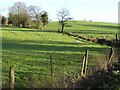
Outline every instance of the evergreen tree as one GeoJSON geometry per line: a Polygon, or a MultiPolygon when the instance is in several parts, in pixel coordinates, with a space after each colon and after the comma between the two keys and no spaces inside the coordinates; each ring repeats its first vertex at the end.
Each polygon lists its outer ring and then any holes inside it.
{"type": "Polygon", "coordinates": [[[43,29],[45,26],[46,24],[47,26],[48,22],[48,16],[47,12],[44,11],[42,15],[41,16],[41,21],[43,25],[43,29]]]}
{"type": "Polygon", "coordinates": [[[4,16],[2,16],[2,20],[1,23],[4,27],[6,21],[6,17],[4,16]]]}

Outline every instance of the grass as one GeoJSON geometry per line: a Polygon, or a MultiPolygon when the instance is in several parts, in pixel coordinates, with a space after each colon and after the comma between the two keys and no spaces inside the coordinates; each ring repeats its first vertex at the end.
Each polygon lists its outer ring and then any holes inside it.
{"type": "MultiPolygon", "coordinates": [[[[116,34],[118,34],[118,24],[112,23],[97,22],[93,22],[79,21],[70,21],[69,20],[68,25],[71,25],[71,27],[65,27],[65,31],[68,32],[72,32],[80,35],[83,36],[91,37],[96,38],[105,38],[111,40],[115,39],[116,34]]],[[[52,30],[58,30],[59,25],[58,22],[51,22],[53,23],[49,23],[47,29],[52,30]],[[54,26],[54,27],[51,26],[55,25],[54,26]]]]}
{"type": "MultiPolygon", "coordinates": [[[[66,74],[72,76],[80,72],[80,70],[82,62],[83,57],[85,53],[85,48],[89,49],[89,66],[91,66],[95,65],[96,61],[96,57],[103,54],[108,52],[110,47],[103,45],[98,44],[80,39],[78,40],[77,38],[64,35],[59,33],[51,32],[47,30],[25,29],[27,28],[2,28],[2,75],[3,86],[6,87],[8,87],[9,80],[8,75],[9,77],[9,69],[10,65],[14,65],[15,67],[15,87],[28,87],[29,79],[33,74],[36,74],[42,84],[41,83],[40,87],[45,87],[49,86],[48,77],[50,77],[50,59],[49,61],[50,55],[52,55],[53,63],[53,75],[66,74]]],[[[54,24],[52,22],[50,26],[48,29],[52,28],[52,24],[54,24]]],[[[51,30],[57,29],[55,27],[51,30]]],[[[72,28],[73,28],[72,26],[71,30],[72,32],[72,28]]],[[[57,26],[57,24],[55,23],[56,24],[55,26],[57,26]]]]}

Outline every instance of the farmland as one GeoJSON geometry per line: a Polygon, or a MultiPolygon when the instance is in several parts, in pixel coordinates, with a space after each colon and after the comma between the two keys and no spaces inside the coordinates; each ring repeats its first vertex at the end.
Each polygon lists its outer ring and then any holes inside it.
{"type": "MultiPolygon", "coordinates": [[[[79,38],[70,36],[64,34],[53,32],[58,30],[59,28],[58,23],[56,22],[50,22],[45,28],[45,30],[30,29],[24,28],[20,28],[12,27],[14,28],[8,27],[3,27],[2,30],[2,73],[3,77],[2,78],[3,83],[2,81],[4,87],[8,87],[9,79],[9,66],[14,64],[15,68],[15,87],[26,87],[30,85],[28,85],[30,76],[34,75],[35,74],[41,82],[40,87],[49,87],[50,81],[49,83],[50,71],[50,55],[52,55],[53,65],[53,75],[60,75],[58,74],[64,75],[64,74],[68,75],[73,76],[80,72],[81,67],[84,54],[85,54],[85,48],[89,49],[89,61],[88,66],[90,67],[95,65],[99,57],[102,55],[103,57],[107,55],[110,49],[110,47],[105,45],[101,45],[93,42],[84,40],[79,38]]],[[[117,24],[106,23],[94,22],[73,21],[72,21],[68,23],[72,26],[70,27],[65,27],[65,31],[71,32],[86,36],[87,37],[93,37],[100,38],[115,39],[115,35],[117,32],[117,24]]]]}
{"type": "MultiPolygon", "coordinates": [[[[115,34],[119,33],[118,32],[118,25],[114,23],[97,22],[91,22],[87,21],[89,22],[81,21],[69,21],[68,25],[71,27],[65,27],[65,31],[68,32],[72,32],[79,35],[88,37],[97,38],[104,38],[110,40],[116,39],[115,38],[115,34]]],[[[54,25],[55,30],[58,30],[59,24],[56,22],[52,23],[49,23],[48,26],[49,26],[48,29],[53,30],[51,26],[54,25]]]]}

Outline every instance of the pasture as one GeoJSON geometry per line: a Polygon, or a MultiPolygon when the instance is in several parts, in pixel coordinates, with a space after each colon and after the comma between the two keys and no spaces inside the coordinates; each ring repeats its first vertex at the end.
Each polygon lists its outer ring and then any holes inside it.
{"type": "MultiPolygon", "coordinates": [[[[55,31],[57,31],[59,26],[56,22],[52,22],[54,23],[49,23],[46,27],[47,30],[40,30],[34,29],[20,28],[12,27],[14,28],[7,27],[3,27],[2,30],[2,73],[3,77],[2,78],[3,83],[2,81],[4,87],[8,87],[9,81],[9,69],[10,65],[14,65],[15,67],[15,87],[28,87],[29,82],[29,78],[33,75],[37,75],[36,76],[40,82],[40,87],[49,87],[50,81],[49,76],[50,78],[50,55],[52,55],[53,65],[53,75],[55,76],[64,75],[64,74],[68,75],[73,76],[80,72],[81,67],[84,54],[85,54],[85,48],[89,49],[89,60],[88,67],[94,66],[99,59],[102,54],[103,57],[107,55],[110,49],[111,48],[105,45],[102,45],[88,41],[76,38],[76,37],[69,36],[67,35],[54,32],[55,31]]],[[[117,26],[116,24],[104,23],[86,22],[80,21],[73,21],[68,23],[72,26],[70,27],[66,27],[65,30],[66,31],[72,32],[91,37],[102,37],[110,39],[114,39],[114,34],[118,33],[117,32],[117,26]]]]}
{"type": "MultiPolygon", "coordinates": [[[[86,37],[95,38],[102,38],[110,40],[114,40],[115,38],[115,34],[118,34],[118,24],[114,23],[97,22],[78,21],[69,21],[68,23],[68,27],[65,27],[65,31],[68,32],[72,32],[79,35],[86,37]]],[[[52,30],[58,30],[59,25],[58,22],[52,22],[54,23],[49,23],[47,29],[52,30]],[[54,26],[54,27],[51,26],[55,25],[54,26]]]]}

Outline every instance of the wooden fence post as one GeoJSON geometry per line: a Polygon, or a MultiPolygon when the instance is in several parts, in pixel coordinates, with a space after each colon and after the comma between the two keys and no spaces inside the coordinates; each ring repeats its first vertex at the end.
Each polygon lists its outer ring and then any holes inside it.
{"type": "Polygon", "coordinates": [[[112,47],[111,47],[109,56],[109,60],[108,63],[111,63],[114,52],[114,48],[112,47]]]}
{"type": "Polygon", "coordinates": [[[88,49],[86,49],[85,54],[83,61],[81,72],[81,76],[84,77],[85,77],[87,69],[88,59],[88,49]]]}
{"type": "Polygon", "coordinates": [[[13,90],[14,88],[14,65],[11,65],[10,68],[9,76],[10,82],[9,83],[10,85],[10,89],[13,90]]]}
{"type": "Polygon", "coordinates": [[[86,75],[87,68],[88,60],[88,49],[86,49],[85,56],[85,69],[84,74],[86,75]]]}
{"type": "Polygon", "coordinates": [[[116,33],[116,42],[118,42],[118,37],[116,33]]]}
{"type": "Polygon", "coordinates": [[[81,72],[81,76],[85,76],[84,75],[83,71],[84,73],[84,67],[85,61],[85,57],[84,55],[82,66],[81,72]]]}
{"type": "Polygon", "coordinates": [[[51,77],[53,75],[53,71],[52,62],[52,56],[50,54],[50,65],[51,77]]]}

